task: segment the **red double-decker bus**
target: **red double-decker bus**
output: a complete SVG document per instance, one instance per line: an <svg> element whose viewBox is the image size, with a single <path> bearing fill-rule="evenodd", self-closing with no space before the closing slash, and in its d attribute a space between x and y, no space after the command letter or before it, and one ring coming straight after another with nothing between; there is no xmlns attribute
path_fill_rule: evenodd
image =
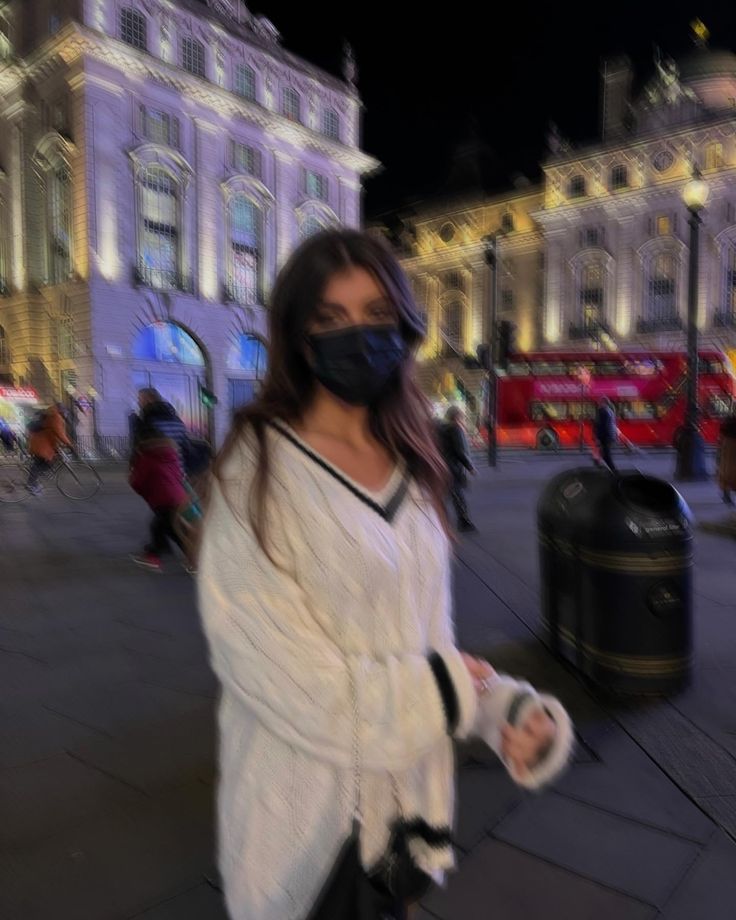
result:
<svg viewBox="0 0 736 920"><path fill-rule="evenodd" d="M571 353L537 353L511 356L506 370L498 373L497 437L499 446L553 449L591 444L593 440L592 424L599 400L606 395L614 402L620 433L634 444L644 446L672 446L684 422L685 412L687 358L683 352L610 352ZM699 386L698 394L702 434L708 443L716 443L721 420L736 409L736 381L727 356L717 351L702 351L700 355Z"/></svg>

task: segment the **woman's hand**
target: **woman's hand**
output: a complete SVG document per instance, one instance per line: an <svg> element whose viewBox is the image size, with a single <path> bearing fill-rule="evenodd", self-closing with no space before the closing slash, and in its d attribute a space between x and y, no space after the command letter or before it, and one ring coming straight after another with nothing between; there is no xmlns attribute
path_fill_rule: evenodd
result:
<svg viewBox="0 0 736 920"><path fill-rule="evenodd" d="M486 681L495 676L496 672L487 661L477 658L461 651L461 655L474 683L476 691L478 695L482 694L486 689Z"/></svg>
<svg viewBox="0 0 736 920"><path fill-rule="evenodd" d="M534 710L520 727L515 728L507 723L502 729L502 753L505 760L511 764L517 775L524 778L528 776L529 772L545 754L556 737L557 725L541 707Z"/></svg>

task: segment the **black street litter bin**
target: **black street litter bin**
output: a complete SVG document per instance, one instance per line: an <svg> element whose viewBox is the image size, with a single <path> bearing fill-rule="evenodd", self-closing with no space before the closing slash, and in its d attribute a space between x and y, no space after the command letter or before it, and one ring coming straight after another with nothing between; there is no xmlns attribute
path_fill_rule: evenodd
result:
<svg viewBox="0 0 736 920"><path fill-rule="evenodd" d="M689 509L675 488L664 481L635 472L615 476L606 471L584 468L561 473L548 484L538 504L538 524L540 541L543 620L554 648L594 682L615 693L662 694L677 691L689 681L692 651L692 534Z"/></svg>

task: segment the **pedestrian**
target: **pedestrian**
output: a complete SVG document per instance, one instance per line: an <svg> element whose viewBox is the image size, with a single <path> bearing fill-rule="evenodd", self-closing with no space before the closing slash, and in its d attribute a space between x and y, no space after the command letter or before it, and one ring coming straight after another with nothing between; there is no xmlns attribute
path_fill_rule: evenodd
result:
<svg viewBox="0 0 736 920"><path fill-rule="evenodd" d="M603 397L599 403L594 423L594 434L601 462L612 472L616 472L616 468L612 458L612 449L618 437L618 431L613 403L608 397Z"/></svg>
<svg viewBox="0 0 736 920"><path fill-rule="evenodd" d="M162 436L156 427L144 424L140 427L129 474L129 484L147 503L154 513L150 525L150 539L142 553L130 557L137 565L155 572L162 572L162 556L170 550L170 542L176 544L187 557L184 545L174 525L180 509L189 503L184 474L177 446L173 439ZM188 570L192 568L188 557L185 564Z"/></svg>
<svg viewBox="0 0 736 920"><path fill-rule="evenodd" d="M734 502L731 492L736 488L736 415L731 415L723 421L720 427L718 447L718 460L717 464L719 485L724 503L732 506Z"/></svg>
<svg viewBox="0 0 736 920"><path fill-rule="evenodd" d="M173 441L177 446L185 474L190 477L200 477L209 467L212 456L210 445L202 438L192 438L185 424L172 405L164 400L156 388L143 388L137 393L140 412L137 418L133 415L129 416L129 430L134 451L141 432L153 427L163 436Z"/></svg>
<svg viewBox="0 0 736 920"><path fill-rule="evenodd" d="M185 445L188 435L186 426L171 403L165 401L157 389L148 387L138 390L139 420L137 425L129 418L129 427L133 436L133 448L137 447L137 442L144 433L149 434L152 427L156 429L162 436L171 440L175 443L183 460Z"/></svg>
<svg viewBox="0 0 736 920"><path fill-rule="evenodd" d="M38 495L41 490L38 481L41 475L51 470L61 447L72 448L72 443L67 433L64 416L60 410L60 404L54 404L36 416L28 426L29 437L28 442L28 450L31 456L31 464L26 488L32 493Z"/></svg>
<svg viewBox="0 0 736 920"><path fill-rule="evenodd" d="M215 467L199 562L200 609L214 667L222 686L219 719L219 862L231 920L293 920L365 917L395 920L453 865L451 840L454 776L452 736L465 737L474 727L479 699L499 701L502 684L489 664L456 649L451 618L450 559L444 504L446 472L434 440L429 408L414 379L414 362L423 327L407 281L389 249L371 236L350 230L330 230L311 237L293 254L277 280L269 307L269 369L257 399L239 410ZM479 729L489 741L492 722L501 754L523 778L559 762L564 719L550 706L512 726L503 724L519 697L515 682L511 693ZM373 907L359 915L356 888Z"/></svg>
<svg viewBox="0 0 736 920"><path fill-rule="evenodd" d="M468 474L475 475L477 470L472 462L464 425L464 414L458 406L451 406L446 413L444 421L439 423L438 430L440 449L450 474L450 496L457 518L457 527L460 532L471 532L477 529L470 519L465 495Z"/></svg>
<svg viewBox="0 0 736 920"><path fill-rule="evenodd" d="M8 423L5 418L0 418L0 442L5 452L12 453L15 451L17 443L17 436Z"/></svg>

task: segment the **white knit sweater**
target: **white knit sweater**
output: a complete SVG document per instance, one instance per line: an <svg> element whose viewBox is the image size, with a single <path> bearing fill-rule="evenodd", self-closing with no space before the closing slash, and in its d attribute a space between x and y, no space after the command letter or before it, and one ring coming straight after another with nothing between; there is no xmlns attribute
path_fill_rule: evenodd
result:
<svg viewBox="0 0 736 920"><path fill-rule="evenodd" d="M260 549L248 521L247 502L255 462L251 445L241 442L225 472L223 488L215 487L206 522L199 577L200 606L214 667L223 687L220 708L219 858L231 920L305 920L350 829L354 810L354 737L357 723L363 826L361 839L363 863L370 867L385 850L394 818L422 818L433 829L449 829L453 821L453 750L447 731L446 706L427 656L434 650L441 654L458 702L457 735L467 735L476 715L474 686L454 644L451 613L448 542L434 513L413 482L392 516L382 514L400 488L405 474L399 468L381 493L368 493L315 455L289 431L270 433L272 468L268 532L276 567ZM450 847L416 841L411 844L419 865L437 877L454 863Z"/></svg>

